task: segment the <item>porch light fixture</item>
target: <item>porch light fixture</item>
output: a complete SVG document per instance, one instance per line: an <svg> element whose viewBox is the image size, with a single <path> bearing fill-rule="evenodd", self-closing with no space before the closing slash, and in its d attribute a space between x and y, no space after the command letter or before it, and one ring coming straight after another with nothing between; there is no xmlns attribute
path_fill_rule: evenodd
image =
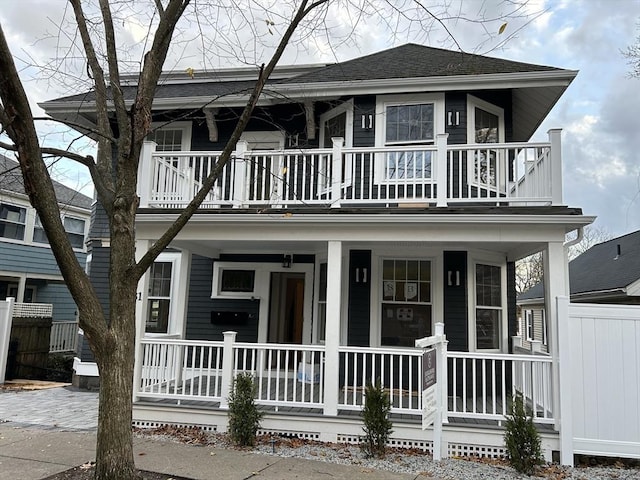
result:
<svg viewBox="0 0 640 480"><path fill-rule="evenodd" d="M284 268L291 268L291 266L293 262L293 255L289 254L285 254L283 255L282 266Z"/></svg>

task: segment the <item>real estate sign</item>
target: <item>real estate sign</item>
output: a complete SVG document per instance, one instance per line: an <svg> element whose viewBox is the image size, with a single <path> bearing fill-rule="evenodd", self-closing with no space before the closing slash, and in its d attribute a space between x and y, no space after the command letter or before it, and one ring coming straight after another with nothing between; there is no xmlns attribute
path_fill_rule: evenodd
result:
<svg viewBox="0 0 640 480"><path fill-rule="evenodd" d="M433 424L435 419L437 408L436 387L437 383L436 372L436 348L424 349L422 360L423 365L422 388L422 430L426 429Z"/></svg>

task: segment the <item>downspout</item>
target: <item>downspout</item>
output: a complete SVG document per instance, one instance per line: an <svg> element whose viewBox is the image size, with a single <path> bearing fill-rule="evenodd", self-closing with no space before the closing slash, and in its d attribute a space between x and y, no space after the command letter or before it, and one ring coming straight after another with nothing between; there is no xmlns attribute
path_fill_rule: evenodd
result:
<svg viewBox="0 0 640 480"><path fill-rule="evenodd" d="M576 238L571 240L564 243L564 247L567 249L581 242L584 238L584 227L580 227L576 229L577 231L577 236Z"/></svg>

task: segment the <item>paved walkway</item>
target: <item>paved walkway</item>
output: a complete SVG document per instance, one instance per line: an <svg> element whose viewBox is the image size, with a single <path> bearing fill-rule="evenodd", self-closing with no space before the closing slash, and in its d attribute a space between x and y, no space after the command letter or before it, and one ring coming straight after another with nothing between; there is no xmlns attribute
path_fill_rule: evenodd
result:
<svg viewBox="0 0 640 480"><path fill-rule="evenodd" d="M98 393L80 391L67 387L58 387L36 391L0 391L0 480L38 480L95 459L95 452ZM357 466L345 466L316 461L256 454L244 451L219 449L203 446L195 446L145 438L136 438L133 443L137 468L201 480L216 478L234 480L253 478L264 480L324 479L343 480L426 480L426 477L365 469Z"/></svg>

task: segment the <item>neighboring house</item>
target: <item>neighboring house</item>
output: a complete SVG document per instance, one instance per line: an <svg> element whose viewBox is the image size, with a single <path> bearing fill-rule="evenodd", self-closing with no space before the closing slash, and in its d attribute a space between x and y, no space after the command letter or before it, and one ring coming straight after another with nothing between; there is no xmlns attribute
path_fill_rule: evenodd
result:
<svg viewBox="0 0 640 480"><path fill-rule="evenodd" d="M640 305L640 230L593 246L569 263L570 298L572 303L586 303ZM522 347L528 349L540 347L542 351L547 351L548 339L548 328L545 312L545 296L543 283L540 283L518 296L518 305L521 309L520 324Z"/></svg>
<svg viewBox="0 0 640 480"><path fill-rule="evenodd" d="M18 162L0 155L0 298L14 297L16 302L29 303L41 303L53 305L53 322L77 321L77 308L65 284L35 210L30 204L24 186ZM60 207L63 223L81 265L85 266L86 256L85 240L89 227L92 199L72 189L54 181L54 188Z"/></svg>
<svg viewBox="0 0 640 480"><path fill-rule="evenodd" d="M414 340L434 334L435 322L443 322L448 344L449 416L450 453L489 452L487 445L503 445L500 430L462 427L460 421L495 423L503 418L510 391L523 388L510 373L516 362L541 373L535 376L549 396L535 413L538 423L553 425L558 414L549 392L558 387L546 359L508 360L517 330L515 261L542 250L551 260L545 283L549 297L566 295L564 235L593 221L562 201L561 131L551 129L548 141L532 143L530 138L576 75L573 71L409 44L338 64L279 68L271 78L233 157L203 205L140 282L134 420L138 424L195 423L223 429L226 425L226 404L231 374L243 370L255 373L259 389L257 402L270 412L262 423L269 432L294 432L308 437L346 441L356 439L361 429L358 417L347 413L361 409L363 384L379 377L391 394L396 420L393 433L398 442L428 448L419 424L421 352L414 348ZM154 100L154 128L140 160L140 205L135 228L141 252L175 219L215 163L256 77L256 69L240 68L188 75L168 74L163 77ZM90 237L92 280L107 309L109 237L104 214L98 208ZM41 106L53 117L91 125L94 119L93 91L46 102ZM76 374L97 375L87 347L76 365ZM122 88L127 99L134 98L136 77L130 77ZM544 448L557 450L557 434L549 427ZM557 325L556 311L550 308L551 326Z"/></svg>

